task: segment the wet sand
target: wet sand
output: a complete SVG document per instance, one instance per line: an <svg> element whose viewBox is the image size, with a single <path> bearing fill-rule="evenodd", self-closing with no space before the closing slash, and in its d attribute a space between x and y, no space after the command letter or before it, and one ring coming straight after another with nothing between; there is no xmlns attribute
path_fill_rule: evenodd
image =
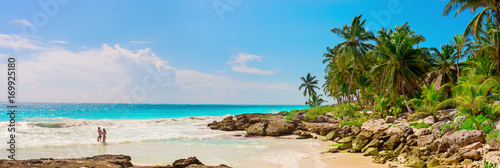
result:
<svg viewBox="0 0 500 168"><path fill-rule="evenodd" d="M207 165L214 165L225 164L233 167L242 168L251 168L255 167L272 168L303 168L356 167L369 167L373 168L384 167L388 165L372 163L372 157L365 157L360 154L340 153L321 153L328 150L331 141L324 141L313 139L306 139L302 140L267 137L249 138L230 136L223 136L214 138L200 140L184 139L177 139L115 144L111 144L106 146L100 144L80 146L35 148L21 149L18 151L20 155L19 159L31 159L43 157L62 158L71 158L86 157L103 154L122 154L131 156L133 165L165 165L170 164L177 159L195 156L203 163Z"/></svg>

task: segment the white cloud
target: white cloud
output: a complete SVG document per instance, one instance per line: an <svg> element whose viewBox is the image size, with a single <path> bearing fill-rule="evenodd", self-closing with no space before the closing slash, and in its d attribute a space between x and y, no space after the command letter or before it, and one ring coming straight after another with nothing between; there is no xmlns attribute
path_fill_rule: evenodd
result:
<svg viewBox="0 0 500 168"><path fill-rule="evenodd" d="M12 48L9 43L9 37L17 38L21 48L31 52L23 52L16 54L18 62L18 77L19 81L18 100L22 102L60 102L91 103L187 103L214 104L302 104L303 98L297 88L299 84L274 82L240 80L223 74L213 74L191 70L177 70L170 66L168 61L159 57L148 48L141 49L134 51L124 48L117 44L112 46L104 44L99 48L82 47L73 51L60 46L60 43L45 43L21 36L0 34L0 48ZM134 92L138 89L145 89L146 96L143 101L134 101ZM256 61L256 57L249 58L240 56L233 60L234 64L244 64L249 61ZM0 69L6 69L6 62L0 62ZM6 74L0 72L0 78L6 78ZM6 88L6 83L0 83L0 88ZM0 58L10 56L6 54L0 54Z"/></svg>
<svg viewBox="0 0 500 168"><path fill-rule="evenodd" d="M231 61L227 62L227 64L232 65L231 70L238 72L255 74L266 75L270 75L275 74L275 71L271 70L263 70L261 69L248 67L247 63L253 61L260 62L262 58L263 57L255 55L244 53L239 53L239 54L235 56L234 54L232 57L233 58Z"/></svg>
<svg viewBox="0 0 500 168"><path fill-rule="evenodd" d="M22 26L33 26L33 23L29 22L28 20L22 19L18 19L16 20L12 20L11 23L18 24Z"/></svg>
<svg viewBox="0 0 500 168"><path fill-rule="evenodd" d="M48 42L51 42L49 43L58 44L68 44L68 42L67 41L59 40L53 40Z"/></svg>
<svg viewBox="0 0 500 168"><path fill-rule="evenodd" d="M130 41L131 44L142 44L153 43L156 41Z"/></svg>
<svg viewBox="0 0 500 168"><path fill-rule="evenodd" d="M26 49L31 50L39 50L43 48L40 46L40 42L34 40L21 35L16 35L0 34L0 48L12 49L17 51L18 50L22 50Z"/></svg>

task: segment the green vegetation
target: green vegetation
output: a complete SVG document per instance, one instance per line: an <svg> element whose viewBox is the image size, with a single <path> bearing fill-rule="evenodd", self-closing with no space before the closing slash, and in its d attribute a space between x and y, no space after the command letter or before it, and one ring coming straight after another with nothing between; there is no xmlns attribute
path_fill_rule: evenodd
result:
<svg viewBox="0 0 500 168"><path fill-rule="evenodd" d="M485 160L484 161L484 168L497 168L497 163L490 163Z"/></svg>
<svg viewBox="0 0 500 168"><path fill-rule="evenodd" d="M333 119L342 119L340 125L360 126L364 122L373 118L397 117L403 114L407 115L410 122L429 115L437 119L440 111L445 109L456 108L464 119L437 127L442 131L473 130L483 130L488 134L494 129L492 124L500 115L500 78L500 14L499 2L491 1L450 0L443 12L444 17L455 10L457 15L466 9L481 10L466 27L464 33L451 37L448 44L443 44L438 47L420 47L427 38L411 29L410 23L404 23L393 28L382 28L376 32L365 27L366 20L362 19L362 15L355 16L350 24L346 24L329 30L342 40L326 49L322 61L325 66L325 82L322 86L324 96L317 91L318 79L310 74L300 78L302 82L299 88L309 98L306 102L311 108L307 110L284 112L287 120L293 119L298 112L305 112L305 120L316 120L319 116L330 112L334 115ZM432 126L421 122L413 122L409 125L418 128L428 128ZM321 106L327 98L333 98L335 105Z"/></svg>
<svg viewBox="0 0 500 168"><path fill-rule="evenodd" d="M494 130L496 131L492 131L486 135L486 140L489 141L493 141L500 142L500 130Z"/></svg>
<svg viewBox="0 0 500 168"><path fill-rule="evenodd" d="M432 126L428 124L427 124L422 121L423 122L415 122L409 123L409 127L410 126L420 129L421 128L428 128Z"/></svg>

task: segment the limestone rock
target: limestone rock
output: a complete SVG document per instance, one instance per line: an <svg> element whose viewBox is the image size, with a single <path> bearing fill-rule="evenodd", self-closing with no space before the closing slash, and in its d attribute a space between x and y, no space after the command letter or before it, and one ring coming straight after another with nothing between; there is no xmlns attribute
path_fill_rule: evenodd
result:
<svg viewBox="0 0 500 168"><path fill-rule="evenodd" d="M350 143L343 143L339 146L338 147L339 150L343 150L347 149L352 148L352 143L348 142Z"/></svg>
<svg viewBox="0 0 500 168"><path fill-rule="evenodd" d="M195 157L190 157L186 159L180 159L173 162L172 165L173 166L176 168L184 168L190 165L201 165L202 163Z"/></svg>
<svg viewBox="0 0 500 168"><path fill-rule="evenodd" d="M417 129L419 130L415 131L415 135L417 135L419 137L425 135L431 134L431 131L427 128L420 128L422 129Z"/></svg>
<svg viewBox="0 0 500 168"><path fill-rule="evenodd" d="M384 131L389 128L387 127L391 124L390 123L386 123L383 119L372 119L363 123L361 130L364 130L370 132L376 133L380 131Z"/></svg>
<svg viewBox="0 0 500 168"><path fill-rule="evenodd" d="M382 145L386 150L391 150L397 147L401 141L400 142L400 137L396 135L392 136Z"/></svg>
<svg viewBox="0 0 500 168"><path fill-rule="evenodd" d="M434 135L427 135L422 137L418 139L417 138L417 142L418 146L426 146L432 143L435 139Z"/></svg>
<svg viewBox="0 0 500 168"><path fill-rule="evenodd" d="M362 152L364 153L368 148L372 147L377 148L379 147L381 143L379 139L372 139L369 143L362 148L361 151Z"/></svg>
<svg viewBox="0 0 500 168"><path fill-rule="evenodd" d="M266 128L266 124L264 123L258 122L260 123L256 123L251 125L247 128L244 130L248 133L246 134L253 135L264 135L266 134L265 130Z"/></svg>
<svg viewBox="0 0 500 168"><path fill-rule="evenodd" d="M340 143L349 143L353 141L353 138L349 136L349 137L342 138L342 139L336 142Z"/></svg>
<svg viewBox="0 0 500 168"><path fill-rule="evenodd" d="M328 140L332 140L340 136L339 135L339 134L337 130L334 130L332 131L326 135L326 139Z"/></svg>
<svg viewBox="0 0 500 168"><path fill-rule="evenodd" d="M477 142L481 142L481 143L485 142L485 132L481 130L473 130L469 131L465 130L461 130L450 134L447 134L441 137L441 142L449 147L449 146L456 145L459 147L461 147Z"/></svg>
<svg viewBox="0 0 500 168"><path fill-rule="evenodd" d="M317 122L327 122L328 121L328 117L324 115L320 115L320 117L319 115L316 121Z"/></svg>
<svg viewBox="0 0 500 168"><path fill-rule="evenodd" d="M386 131L386 134L390 136L394 135L398 135L403 133L403 130L400 128L394 126L390 128L389 127Z"/></svg>
<svg viewBox="0 0 500 168"><path fill-rule="evenodd" d="M353 146L353 150L356 152L360 151L362 148L370 142L371 134L367 132L360 132L353 141L352 146Z"/></svg>
<svg viewBox="0 0 500 168"><path fill-rule="evenodd" d="M362 154L365 156L370 156L378 154L378 148L370 147Z"/></svg>
<svg viewBox="0 0 500 168"><path fill-rule="evenodd" d="M288 123L287 124L285 120L281 120L277 121L271 121L267 126L265 129L265 135L272 136L278 136L282 135L291 134L291 133L295 127L294 126L293 124Z"/></svg>
<svg viewBox="0 0 500 168"><path fill-rule="evenodd" d="M481 157L481 152L480 152L477 150L472 150L463 154L464 158L475 160L479 160L482 156Z"/></svg>
<svg viewBox="0 0 500 168"><path fill-rule="evenodd" d="M394 123L395 119L394 116L387 116L385 120L385 123Z"/></svg>
<svg viewBox="0 0 500 168"><path fill-rule="evenodd" d="M465 158L464 157L462 154L457 153L448 158L444 159L443 163L447 165L451 165L457 163L458 163Z"/></svg>
<svg viewBox="0 0 500 168"><path fill-rule="evenodd" d="M500 130L500 121L495 121L493 124L494 131L495 130Z"/></svg>
<svg viewBox="0 0 500 168"><path fill-rule="evenodd" d="M424 123L429 125L433 125L435 122L434 118L432 117L434 116L428 116L430 117L426 117L424 120Z"/></svg>

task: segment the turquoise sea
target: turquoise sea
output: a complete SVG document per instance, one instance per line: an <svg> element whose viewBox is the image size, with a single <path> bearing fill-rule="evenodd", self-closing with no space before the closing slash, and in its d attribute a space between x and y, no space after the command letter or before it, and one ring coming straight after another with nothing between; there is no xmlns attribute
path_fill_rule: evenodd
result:
<svg viewBox="0 0 500 168"><path fill-rule="evenodd" d="M18 103L16 119L20 121L58 121L58 119L91 119L95 120L100 119L150 119L175 118L205 116L216 116L233 115L251 113L261 113L278 112L284 110L303 109L308 107L304 105L233 105L199 104L105 104L85 103L81 104L67 103ZM0 110L7 111L7 103L0 103ZM0 117L0 121L5 121L9 120L8 116L3 113L4 117Z"/></svg>

